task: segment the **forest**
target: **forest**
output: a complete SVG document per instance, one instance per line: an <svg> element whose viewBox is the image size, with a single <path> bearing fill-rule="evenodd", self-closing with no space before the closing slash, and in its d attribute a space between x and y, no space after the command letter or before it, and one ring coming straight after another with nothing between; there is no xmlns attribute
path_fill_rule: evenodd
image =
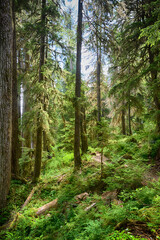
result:
<svg viewBox="0 0 160 240"><path fill-rule="evenodd" d="M160 240L160 88L160 0L0 0L0 239L5 240Z"/></svg>

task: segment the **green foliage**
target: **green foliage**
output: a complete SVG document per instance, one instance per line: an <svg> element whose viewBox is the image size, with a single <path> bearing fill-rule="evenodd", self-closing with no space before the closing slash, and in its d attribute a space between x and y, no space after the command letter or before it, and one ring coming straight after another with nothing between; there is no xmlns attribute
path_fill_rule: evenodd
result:
<svg viewBox="0 0 160 240"><path fill-rule="evenodd" d="M7 206L4 208L0 210L0 214L1 216L0 221L0 225L2 225L8 221L11 217L13 215L18 211L20 207L24 202L26 199L27 195L31 190L31 186L28 184L21 184L23 183L19 180L13 180L12 179L11 184L9 195L7 199Z"/></svg>
<svg viewBox="0 0 160 240"><path fill-rule="evenodd" d="M61 129L60 133L60 137L58 141L59 143L60 141L60 147L61 147L66 150L69 151L73 150L74 142L74 118L71 118L66 124L64 128Z"/></svg>
<svg viewBox="0 0 160 240"><path fill-rule="evenodd" d="M30 174L32 167L33 163L33 159L34 149L28 148L27 147L23 147L23 150L21 158L20 157L19 162L21 173L22 175L26 177L29 173ZM26 168L27 165L27 170Z"/></svg>
<svg viewBox="0 0 160 240"><path fill-rule="evenodd" d="M155 158L157 154L159 149L160 149L160 136L159 135L155 135L151 137L150 146L150 156L153 158Z"/></svg>
<svg viewBox="0 0 160 240"><path fill-rule="evenodd" d="M98 123L96 129L97 134L98 138L98 147L103 148L107 145L109 136L109 132L108 121L102 118L101 120L102 121Z"/></svg>
<svg viewBox="0 0 160 240"><path fill-rule="evenodd" d="M120 231L115 231L114 233L104 239L107 240L146 240L143 238L135 237L130 233L126 231L118 232Z"/></svg>
<svg viewBox="0 0 160 240"><path fill-rule="evenodd" d="M158 182L154 183L154 182L149 186L138 188L134 190L132 188L132 182L133 182L131 173L129 171L127 178L131 180L124 180L123 171L118 172L117 168L122 166L117 163L111 163L106 166L108 170L107 174L113 175L112 180L107 181L108 177L106 174L105 178L107 191L114 188L114 187L122 192L118 194L118 199L122 200L121 204L117 205L116 201L106 205L99 195L93 193L96 189L97 184L100 184L100 178L96 175L92 176L98 168L85 168L82 174L78 175L74 174L67 174L62 182L58 185L56 184L56 180L47 183L40 182L40 192L34 193L36 194L29 205L25 208L20 216L16 225L12 231L6 233L5 238L7 240L14 240L18 239L22 240L37 239L44 239L53 240L51 239L67 240L71 239L80 240L87 239L85 240L122 239L131 239L136 240L144 238L135 237L129 233L129 230L121 231L115 231L114 227L118 224L128 219L148 221L148 227L153 230L157 228L159 221L159 215L156 210L159 206L160 186ZM35 209L56 198L57 196L59 205L58 210L50 210L49 214L39 217L35 217ZM64 159L64 155L68 156L66 161L70 161L67 152L54 148L55 156L55 161L60 161L60 159ZM54 159L47 163L46 171L43 172L44 176L41 180L46 179L47 171L52 172L52 177L56 171L53 172L52 164L54 164ZM89 197L78 203L74 196L86 191L89 192ZM96 203L96 207L87 212L84 210L94 202ZM65 163L60 165L63 170L60 170L64 172L65 168ZM114 175L119 174L119 178L118 181ZM21 188L21 192L26 189ZM92 189L92 194L88 189ZM129 167L134 170L132 165ZM16 189L19 185L15 185ZM90 163L87 160L86 163ZM66 164L72 164L68 162ZM116 183L114 186L114 180Z"/></svg>
<svg viewBox="0 0 160 240"><path fill-rule="evenodd" d="M104 180L103 180L108 186L109 190L113 190L116 189L120 190L125 189L134 189L141 186L142 184L143 175L145 171L145 168L137 165L135 167L135 163L130 163L126 162L126 163L120 166L117 166L117 164L113 165L113 164L108 165L108 168L105 170L104 168L104 173L106 176Z"/></svg>
<svg viewBox="0 0 160 240"><path fill-rule="evenodd" d="M158 0L146 4L141 1L111 1L113 5L105 4L103 0L85 4L86 18L92 18L92 28L96 28L96 38L94 32L89 32L89 22L84 24L84 31L88 31L84 36L85 42L93 54L98 50L98 56L101 52L102 65L101 70L101 103L102 117L101 122L97 123L96 82L97 73L95 69L86 81L82 82L81 103L85 108L88 140L90 144L88 153L82 156L82 170L73 174L74 123L75 87L75 74L76 66L75 49L76 45L75 28L72 16L73 10L61 5L62 2L48 0L44 10L46 15L46 28L42 26L40 19L41 7L40 1L26 1L26 7L23 1L16 0L17 13L16 18L18 73L18 80L24 91L25 112L22 118L20 129L25 137L25 129L29 130L30 137L35 145L35 135L39 122L47 138L44 142L47 146L47 151L43 151L42 168L42 175L37 189L28 205L19 214L13 229L0 233L0 237L6 240L48 240L89 240L120 239L125 240L130 239L137 240L142 238L133 236L123 225L119 232L117 226L127 221L141 221L148 226L149 230L155 233L159 227L160 219L159 213L160 209L160 181L150 181L151 177L148 173L150 166L147 162L153 162L160 147L160 136L154 131L156 127L155 120L159 112L159 64L160 16L159 11L160 5ZM17 181L12 181L7 206L0 213L1 217L0 224L4 224L14 213L19 211L31 190L33 186ZM23 151L20 160L20 174L27 176L32 172L34 150L25 145L27 139L22 139L23 145ZM35 217L36 209L58 197L58 209L51 209L42 216ZM45 63L42 67L43 81L39 81L40 39L43 33L45 37ZM110 61L110 72L107 78L103 75L104 55L106 45ZM108 158L100 168L100 161L95 161L92 155L99 151ZM129 122L131 121L133 136L118 135L122 124L123 112L125 123L125 134L132 134L129 130ZM85 199L78 199L74 196L85 192L89 193ZM104 194L111 194L116 193L115 197L105 199ZM113 19L108 12L109 7L113 8ZM96 205L89 210L85 209L94 203ZM112 21L112 28L109 27Z"/></svg>
<svg viewBox="0 0 160 240"><path fill-rule="evenodd" d="M54 152L54 156L50 159L47 160L46 164L47 164L44 169L43 172L46 178L47 176L48 180L54 174L60 172L65 170L63 169L68 169L73 163L74 155L73 157L73 152L66 152L62 149L59 149L58 146L54 146L56 147L51 147L53 152Z"/></svg>

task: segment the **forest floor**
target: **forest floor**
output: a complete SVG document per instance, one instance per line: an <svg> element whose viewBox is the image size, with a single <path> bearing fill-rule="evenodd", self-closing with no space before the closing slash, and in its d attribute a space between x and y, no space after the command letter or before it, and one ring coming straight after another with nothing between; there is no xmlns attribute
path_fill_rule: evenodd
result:
<svg viewBox="0 0 160 240"><path fill-rule="evenodd" d="M94 156L93 154L92 160L97 162L100 163L101 163L101 153L100 152L96 152ZM106 164L106 161L110 161L109 158L108 158L103 155L102 154L102 158L103 164L107 165Z"/></svg>
<svg viewBox="0 0 160 240"><path fill-rule="evenodd" d="M144 136L136 135L134 137L112 138L104 149L103 164L103 169L101 169L101 149L97 148L89 147L89 152L82 157L83 166L82 170L76 173L73 172L73 153L55 147L54 152L54 157L50 159L46 158L43 161L41 177L39 183L35 186L30 181L25 185L19 180L12 180L11 188L8 200L8 205L1 214L0 224L3 225L10 219L14 220L10 226L10 229L5 229L0 232L0 239L9 240L55 240L112 240L116 239L125 240L138 240L146 239L155 240L160 239L160 184L158 168L152 154L155 150L154 146L148 144L147 137L145 141ZM30 199L27 203L25 199Z"/></svg>

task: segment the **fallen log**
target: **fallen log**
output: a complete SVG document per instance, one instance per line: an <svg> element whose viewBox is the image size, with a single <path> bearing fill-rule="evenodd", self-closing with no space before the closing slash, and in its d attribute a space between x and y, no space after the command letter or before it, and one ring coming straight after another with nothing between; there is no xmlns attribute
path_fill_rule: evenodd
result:
<svg viewBox="0 0 160 240"><path fill-rule="evenodd" d="M7 223L1 226L0 227L0 232L1 230L12 229L15 225L16 221L17 221L21 211L22 211L24 207L28 204L32 197L36 189L36 187L34 187L27 198L23 205L21 206L20 211L13 216Z"/></svg>
<svg viewBox="0 0 160 240"><path fill-rule="evenodd" d="M39 208L38 209L36 213L37 217L38 216L42 214L51 208L56 208L58 204L58 199L54 199L54 200L46 204Z"/></svg>
<svg viewBox="0 0 160 240"><path fill-rule="evenodd" d="M21 208L20 211L29 203L36 189L36 188L35 186L32 190L24 203Z"/></svg>

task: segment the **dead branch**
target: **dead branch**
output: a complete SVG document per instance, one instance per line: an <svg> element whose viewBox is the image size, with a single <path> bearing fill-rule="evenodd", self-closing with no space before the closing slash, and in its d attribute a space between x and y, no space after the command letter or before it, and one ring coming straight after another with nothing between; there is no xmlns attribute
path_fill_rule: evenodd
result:
<svg viewBox="0 0 160 240"><path fill-rule="evenodd" d="M20 211L29 203L36 189L35 186L32 190L24 203L21 208Z"/></svg>
<svg viewBox="0 0 160 240"><path fill-rule="evenodd" d="M95 207L96 203L94 203L89 206L85 208L85 210L86 212L90 210L91 208Z"/></svg>
<svg viewBox="0 0 160 240"><path fill-rule="evenodd" d="M57 207L58 199L54 199L54 200L46 204L39 208L38 209L36 213L37 217L38 216L42 214L46 211L50 209L51 208L56 208Z"/></svg>

